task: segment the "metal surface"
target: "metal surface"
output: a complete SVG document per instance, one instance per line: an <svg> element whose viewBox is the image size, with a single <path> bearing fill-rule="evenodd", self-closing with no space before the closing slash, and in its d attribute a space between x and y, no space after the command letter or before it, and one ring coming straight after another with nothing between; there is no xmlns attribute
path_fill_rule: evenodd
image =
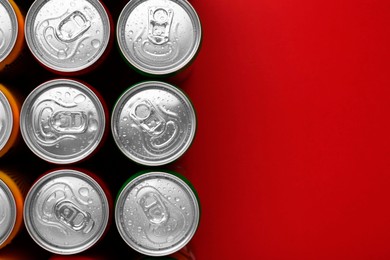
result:
<svg viewBox="0 0 390 260"><path fill-rule="evenodd" d="M96 181L89 176L79 171L71 170L58 170L45 175L36 182L27 194L24 210L24 219L27 230L36 243L46 250L54 253L67 255L81 252L89 248L97 242L101 237L106 229L109 217L108 201L103 190Z"/></svg>
<svg viewBox="0 0 390 260"><path fill-rule="evenodd" d="M25 32L27 44L35 57L46 66L56 71L65 72L76 72L87 68L96 62L104 52L108 44L110 36L110 26L108 16L104 8L98 0L37 0L31 6L26 17Z"/></svg>
<svg viewBox="0 0 390 260"><path fill-rule="evenodd" d="M30 93L23 105L21 111L21 121L20 123L22 136L29 148L38 156L45 160L53 163L62 164L70 163L82 160L92 153L99 144L103 136L105 128L105 113L102 105L95 93L82 83L72 80L62 79L58 79L43 83Z"/></svg>
<svg viewBox="0 0 390 260"><path fill-rule="evenodd" d="M5 95L0 90L0 151L2 150L7 143L11 135L12 130L13 126L13 117L12 113L13 113L9 102Z"/></svg>
<svg viewBox="0 0 390 260"><path fill-rule="evenodd" d="M145 165L156 166L169 163L180 157L189 147L195 135L196 125L196 119L195 112L189 100L183 92L169 84L155 81L141 83L134 86L129 89L121 96L114 109L111 123L112 131L116 144L125 155L136 162Z"/></svg>
<svg viewBox="0 0 390 260"><path fill-rule="evenodd" d="M172 174L161 172L149 172L138 176L129 182L120 193L115 208L115 221L120 234L126 243L135 250L147 255L154 256L159 256L168 255L179 250L187 244L195 233L198 226L200 211L198 202L196 196L190 187L180 178Z"/></svg>
<svg viewBox="0 0 390 260"><path fill-rule="evenodd" d="M122 11L118 20L117 27L117 39L119 47L127 61L137 69L143 72L155 75L164 75L173 73L181 69L191 62L196 55L201 41L201 26L198 16L192 6L186 1L156 0L144 0L140 1L130 1Z"/></svg>
<svg viewBox="0 0 390 260"><path fill-rule="evenodd" d="M13 8L10 3L6 0L0 0L0 62L4 60L8 56L12 50L15 44L17 38L18 30L18 26L17 17Z"/></svg>
<svg viewBox="0 0 390 260"><path fill-rule="evenodd" d="M16 203L12 193L8 186L0 179L0 246L5 242L10 235L14 228L16 220Z"/></svg>

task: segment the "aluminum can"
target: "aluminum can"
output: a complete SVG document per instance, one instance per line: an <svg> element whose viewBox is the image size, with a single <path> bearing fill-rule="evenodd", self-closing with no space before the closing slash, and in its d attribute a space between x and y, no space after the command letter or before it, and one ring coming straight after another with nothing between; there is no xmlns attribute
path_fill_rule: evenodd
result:
<svg viewBox="0 0 390 260"><path fill-rule="evenodd" d="M18 138L19 134L19 111L20 107L16 97L7 89L4 85L0 84L0 157L6 154L15 144Z"/></svg>
<svg viewBox="0 0 390 260"><path fill-rule="evenodd" d="M26 17L25 33L27 45L36 59L45 67L54 72L60 74L74 75L88 72L97 65L101 57L106 55L105 51L109 49L111 30L110 16L102 4L97 0L36 0L30 7Z"/></svg>
<svg viewBox="0 0 390 260"><path fill-rule="evenodd" d="M126 61L138 71L151 76L168 76L176 73L188 66L195 58L200 47L202 35L200 20L195 10L187 1L159 0L143 0L139 1L131 0L123 9L118 19L116 31L118 45L121 52Z"/></svg>
<svg viewBox="0 0 390 260"><path fill-rule="evenodd" d="M96 149L103 139L106 126L106 112L102 103L94 90L90 87L78 81L67 79L57 79L43 83L31 92L25 100L22 106L20 122L22 137L29 148L39 157L49 162L59 164L67 164L77 162L90 156Z"/></svg>
<svg viewBox="0 0 390 260"><path fill-rule="evenodd" d="M146 81L138 84L130 88L120 97L115 106L112 114L111 123L112 134L116 143L119 148L127 157L140 164L151 166L157 166L169 163L177 159L184 154L191 144L194 138L196 130L196 118L195 111L189 99L182 91L171 85L163 82L153 81Z"/></svg>
<svg viewBox="0 0 390 260"><path fill-rule="evenodd" d="M134 177L130 178L119 193L115 207L115 221L119 232L124 241L133 249L143 254L151 256L166 256L178 251L188 243L196 232L199 223L200 215L200 207L196 193L191 184L183 177L177 174L156 171L138 174Z"/></svg>
<svg viewBox="0 0 390 260"><path fill-rule="evenodd" d="M22 227L23 221L23 203L27 188L27 184L22 180L20 175L13 173L0 170L0 249L11 243L14 237L18 234Z"/></svg>
<svg viewBox="0 0 390 260"><path fill-rule="evenodd" d="M24 18L20 10L13 0L0 0L0 74L2 75L7 72L7 71L18 58L22 52L24 43Z"/></svg>
<svg viewBox="0 0 390 260"><path fill-rule="evenodd" d="M79 253L86 250L97 243L105 233L109 222L110 212L109 200L107 194L97 180L84 172L72 169L63 169L50 172L44 175L35 182L27 195L24 210L24 221L27 231L35 242L44 249L55 254L67 255Z"/></svg>

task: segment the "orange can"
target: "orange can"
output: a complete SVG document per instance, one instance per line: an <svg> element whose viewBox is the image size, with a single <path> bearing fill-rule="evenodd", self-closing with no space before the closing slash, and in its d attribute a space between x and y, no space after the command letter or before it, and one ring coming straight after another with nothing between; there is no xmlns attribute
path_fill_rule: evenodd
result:
<svg viewBox="0 0 390 260"><path fill-rule="evenodd" d="M14 145L18 138L19 134L19 121L20 105L16 98L4 85L0 84L0 158L8 152Z"/></svg>
<svg viewBox="0 0 390 260"><path fill-rule="evenodd" d="M8 70L12 69L15 62L20 57L22 52L24 48L24 18L22 13L19 8L13 0L0 0L0 23L3 25L0 29L0 74L7 73Z"/></svg>
<svg viewBox="0 0 390 260"><path fill-rule="evenodd" d="M13 173L7 172L0 170L0 237L0 249L4 247L9 244L18 233L21 229L23 222L23 208L24 198L27 191L27 183L18 175Z"/></svg>

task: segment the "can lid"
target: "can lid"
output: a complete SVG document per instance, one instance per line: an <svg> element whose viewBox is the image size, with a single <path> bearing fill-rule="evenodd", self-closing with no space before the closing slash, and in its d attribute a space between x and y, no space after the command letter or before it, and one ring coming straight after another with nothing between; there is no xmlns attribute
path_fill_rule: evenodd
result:
<svg viewBox="0 0 390 260"><path fill-rule="evenodd" d="M195 233L197 229L200 217L200 210L198 201L196 195L189 185L179 177L175 175L163 172L149 172L138 176L129 182L122 190L119 195L115 208L115 219L118 230L121 236L128 245L135 250L141 253L152 256L162 256L171 254L179 250L189 242Z"/></svg>
<svg viewBox="0 0 390 260"><path fill-rule="evenodd" d="M202 32L199 18L193 7L186 1L158 0L143 0L139 1L129 1L120 14L117 25L117 40L121 51L127 61L137 69L143 72L154 75L166 75L176 72L184 67L194 59L200 46Z"/></svg>
<svg viewBox="0 0 390 260"><path fill-rule="evenodd" d="M13 114L12 109L8 100L2 91L0 91L0 151L2 150L7 143L11 135L13 126Z"/></svg>
<svg viewBox="0 0 390 260"><path fill-rule="evenodd" d="M195 111L190 101L182 91L171 85L163 82L153 81L149 81L140 83L130 88L121 96L114 108L111 121L111 126L114 139L118 147L127 157L140 164L151 166L157 166L169 163L180 157L190 146L195 135L196 129L196 120Z"/></svg>
<svg viewBox="0 0 390 260"><path fill-rule="evenodd" d="M60 72L76 72L87 68L93 64L101 57L109 43L110 35L110 23L108 15L101 3L97 0L53 0L49 1L35 1L31 6L26 17L25 30L26 40L29 47L34 56L47 67Z"/></svg>
<svg viewBox="0 0 390 260"><path fill-rule="evenodd" d="M66 255L79 253L93 246L101 237L104 233L107 227L109 216L109 206L107 198L101 186L90 176L82 172L74 170L63 169L51 172L40 178L32 187L27 195L24 207L24 217L25 225L29 234L37 244L48 251L53 253Z"/></svg>
<svg viewBox="0 0 390 260"><path fill-rule="evenodd" d="M13 8L8 0L0 0L0 25L1 23L0 30L0 62L4 60L10 53L12 51L17 39L18 29L18 24L17 17Z"/></svg>
<svg viewBox="0 0 390 260"><path fill-rule="evenodd" d="M24 102L21 111L20 125L22 136L29 148L39 157L49 162L60 164L66 164L76 162L85 158L89 155L96 149L103 137L105 129L105 116L104 109L99 99L92 90L85 85L75 80L63 79L57 79L43 83L31 92Z"/></svg>
<svg viewBox="0 0 390 260"><path fill-rule="evenodd" d="M16 213L17 215L16 207L16 203L12 193L8 186L0 179L0 246L6 241L12 232L14 228L16 221Z"/></svg>

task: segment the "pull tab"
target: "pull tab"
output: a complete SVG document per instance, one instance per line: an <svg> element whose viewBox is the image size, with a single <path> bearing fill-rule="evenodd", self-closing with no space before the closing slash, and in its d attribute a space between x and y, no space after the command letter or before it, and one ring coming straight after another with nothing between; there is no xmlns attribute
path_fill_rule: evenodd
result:
<svg viewBox="0 0 390 260"><path fill-rule="evenodd" d="M157 45L161 45L168 42L169 40L170 29L173 17L173 10L160 7L151 7L148 11L149 28L148 29L148 39L153 43Z"/></svg>
<svg viewBox="0 0 390 260"><path fill-rule="evenodd" d="M67 43L72 42L76 40L81 36L90 28L91 24L91 22L87 19L85 15L79 11L74 11L62 20L59 24L56 29L56 36L62 41Z"/></svg>
<svg viewBox="0 0 390 260"><path fill-rule="evenodd" d="M49 125L53 131L54 131L61 134L78 134L82 133L86 131L88 127L88 123L87 116L84 112L80 112L60 111L55 113L54 113L49 120Z"/></svg>
<svg viewBox="0 0 390 260"><path fill-rule="evenodd" d="M69 201L61 201L55 205L54 210L56 216L59 221L70 228L75 231L81 231L84 233L89 233L92 229L94 225L94 222L91 217L90 213L80 210L76 205Z"/></svg>
<svg viewBox="0 0 390 260"><path fill-rule="evenodd" d="M166 123L163 117L149 100L141 100L135 103L131 108L130 115L133 120L134 120L136 124L146 131L150 136L158 136L164 132Z"/></svg>
<svg viewBox="0 0 390 260"><path fill-rule="evenodd" d="M138 203L141 207L142 208L145 215L151 224L159 225L163 224L167 221L168 217L168 211L161 199L159 195L159 194L153 192L149 192L145 194L139 199Z"/></svg>

